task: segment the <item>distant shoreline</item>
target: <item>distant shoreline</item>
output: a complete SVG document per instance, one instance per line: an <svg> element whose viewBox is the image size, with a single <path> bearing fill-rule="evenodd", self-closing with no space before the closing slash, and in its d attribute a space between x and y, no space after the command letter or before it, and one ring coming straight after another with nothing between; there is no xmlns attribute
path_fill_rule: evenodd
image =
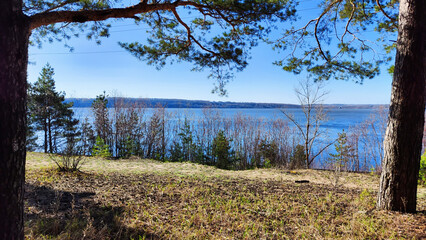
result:
<svg viewBox="0 0 426 240"><path fill-rule="evenodd" d="M112 107L116 101L123 101L127 104L142 104L149 108L163 107L168 108L222 108L235 109L240 108L253 109L257 108L264 109L295 108L300 108L300 105L292 104L270 103L239 102L221 101L190 100L180 99L143 98L108 98L108 107ZM325 107L329 109L369 109L381 107L387 107L387 105L379 104L324 104ZM90 107L95 98L67 98L65 102L74 102L74 108L85 108Z"/></svg>

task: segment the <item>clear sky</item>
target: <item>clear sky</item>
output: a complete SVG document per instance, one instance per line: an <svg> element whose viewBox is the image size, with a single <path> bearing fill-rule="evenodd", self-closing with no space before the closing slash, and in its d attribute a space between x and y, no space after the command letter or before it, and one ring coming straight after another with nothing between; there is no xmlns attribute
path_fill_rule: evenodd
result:
<svg viewBox="0 0 426 240"><path fill-rule="evenodd" d="M212 93L214 80L207 78L208 72L192 72L190 63L177 63L169 65L157 71L154 66L150 66L134 57L118 46L118 41L132 41L146 39L146 28L134 25L129 21L120 21L114 23L110 31L111 36L103 40L101 45L97 45L94 41L88 41L83 37L66 42L75 48L74 53L65 48L63 43L44 44L42 48L30 47L29 52L28 80L32 82L36 81L43 67L48 61L55 71L55 79L57 90L66 92L66 97L83 97L92 98L101 93L105 90L109 95L116 95L126 97L161 98L169 98L199 100L247 102L282 103L298 104L293 89L305 76L288 73L273 65L272 61L281 59L283 55L272 50L270 46L263 44L252 50L249 66L242 72L237 73L234 80L227 85L228 97L220 97ZM329 80L325 88L330 92L325 103L356 104L386 104L390 103L391 77L383 67L382 74L373 79L364 80L363 85L357 84L350 80L346 81ZM307 9L305 15L313 14Z"/></svg>

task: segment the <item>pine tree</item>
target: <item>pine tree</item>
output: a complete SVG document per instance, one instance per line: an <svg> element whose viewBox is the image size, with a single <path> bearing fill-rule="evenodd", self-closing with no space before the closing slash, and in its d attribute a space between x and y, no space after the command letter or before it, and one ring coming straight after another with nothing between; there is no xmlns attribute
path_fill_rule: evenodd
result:
<svg viewBox="0 0 426 240"><path fill-rule="evenodd" d="M43 68L37 81L29 86L29 90L28 105L29 113L32 119L28 122L33 122L36 130L43 131L44 135L44 141L43 146L44 152L55 153L53 152L58 152L58 147L62 143L62 139L66 141L70 137L64 136L71 130L66 130L67 127L74 127L78 124L77 120L73 119L72 103L65 103L65 93L56 91L55 82L53 78L54 70L48 62Z"/></svg>
<svg viewBox="0 0 426 240"><path fill-rule="evenodd" d="M105 143L105 141L99 136L97 136L95 144L92 151L92 155L95 156L105 158L111 157L111 154L109 149L109 145Z"/></svg>
<svg viewBox="0 0 426 240"><path fill-rule="evenodd" d="M225 135L223 131L219 131L216 137L214 138L213 143L212 149L213 157L215 161L217 167L223 169L231 169L232 167L233 161L232 157L233 153L231 149L230 140Z"/></svg>
<svg viewBox="0 0 426 240"><path fill-rule="evenodd" d="M37 142L36 142L38 138L36 134L36 132L33 119L29 111L27 109L27 121L26 140L26 150L29 151L35 151L37 148Z"/></svg>
<svg viewBox="0 0 426 240"><path fill-rule="evenodd" d="M111 142L110 139L112 137L111 132L111 124L110 122L108 108L107 109L108 101L108 97L104 90L103 94L96 96L96 98L92 103L92 109L94 116L94 126L96 134L96 136L100 137L104 142L108 144Z"/></svg>
<svg viewBox="0 0 426 240"><path fill-rule="evenodd" d="M192 130L191 131L191 126L189 123L188 119L185 118L183 127L180 129L180 133L178 134L181 141L182 151L182 153L184 161L193 161L194 159L194 152L195 148Z"/></svg>
<svg viewBox="0 0 426 240"><path fill-rule="evenodd" d="M336 153L332 153L331 152L329 161L333 166L334 170L339 172L345 167L347 171L347 164L350 158L352 150L348 144L347 140L347 136L343 129L342 133L338 133L338 138L334 145Z"/></svg>
<svg viewBox="0 0 426 240"><path fill-rule="evenodd" d="M170 150L170 160L173 162L182 162L184 160L184 156L182 151L182 147L180 143L180 141L176 140L172 143Z"/></svg>

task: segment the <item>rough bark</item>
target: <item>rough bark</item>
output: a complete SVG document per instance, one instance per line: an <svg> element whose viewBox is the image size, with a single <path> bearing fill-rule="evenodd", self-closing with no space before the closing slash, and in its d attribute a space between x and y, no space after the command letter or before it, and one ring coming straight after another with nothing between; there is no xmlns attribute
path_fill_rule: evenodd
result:
<svg viewBox="0 0 426 240"><path fill-rule="evenodd" d="M26 153L25 149L26 125L26 82L28 50L29 24L27 17L22 12L22 0L10 0L6 1L0 1L0 239L24 239L23 208L23 204L25 173L25 159Z"/></svg>
<svg viewBox="0 0 426 240"><path fill-rule="evenodd" d="M384 144L384 155L378 201L378 209L408 212L416 212L416 205L417 183L421 153L425 106L426 54L425 48L426 44L426 1L402 0L400 4L398 37L391 100L388 123Z"/></svg>

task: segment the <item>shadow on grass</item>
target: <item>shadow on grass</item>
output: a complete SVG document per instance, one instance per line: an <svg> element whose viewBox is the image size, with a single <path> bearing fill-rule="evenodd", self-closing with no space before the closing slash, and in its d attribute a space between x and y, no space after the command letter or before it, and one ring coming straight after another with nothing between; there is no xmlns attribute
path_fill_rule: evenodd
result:
<svg viewBox="0 0 426 240"><path fill-rule="evenodd" d="M122 221L125 211L123 207L104 206L94 201L95 196L95 192L80 192L58 191L49 187L25 184L25 229L26 239L126 239L160 239L160 237L146 232L141 229L137 229L126 226Z"/></svg>

